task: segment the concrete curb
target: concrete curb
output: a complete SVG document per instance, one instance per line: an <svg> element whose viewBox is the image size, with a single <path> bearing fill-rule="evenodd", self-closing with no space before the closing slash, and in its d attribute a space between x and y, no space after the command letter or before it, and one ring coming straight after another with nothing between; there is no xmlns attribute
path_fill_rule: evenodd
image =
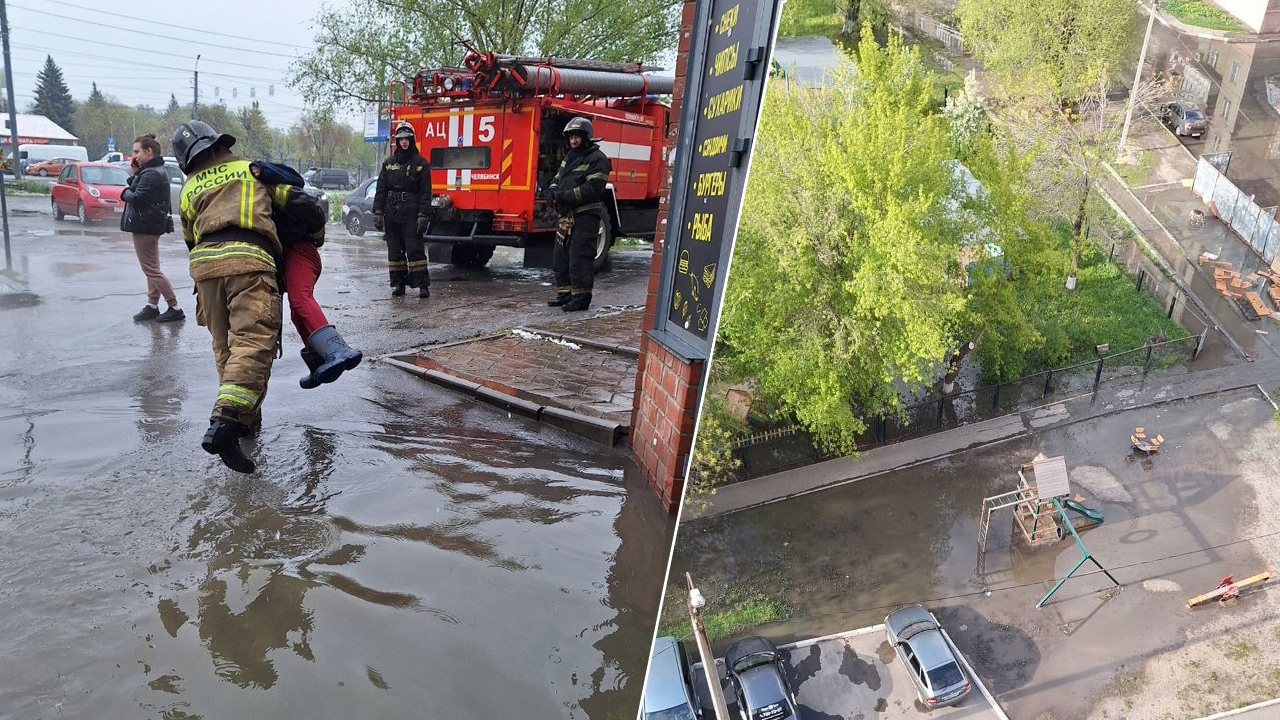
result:
<svg viewBox="0 0 1280 720"><path fill-rule="evenodd" d="M610 344L605 342L552 330L526 326L521 326L514 329L540 336L552 340L559 340L598 350L606 351L638 358L640 354L639 349L628 346Z"/></svg>
<svg viewBox="0 0 1280 720"><path fill-rule="evenodd" d="M593 441L611 447L617 445L626 434L626 428L618 423L556 407L544 405L482 386L438 370L424 368L414 363L402 360L397 356L416 355L416 352L402 352L380 357L378 361L399 368L430 382L518 415L543 422L569 431Z"/></svg>
<svg viewBox="0 0 1280 720"><path fill-rule="evenodd" d="M883 623L849 631L841 632L778 646L778 649L799 649L820 643L829 640L848 638L871 634L884 631L885 627Z"/></svg>
<svg viewBox="0 0 1280 720"><path fill-rule="evenodd" d="M1225 711L1202 717L1195 720L1221 720L1242 715L1250 712L1275 706L1280 706L1280 698L1276 698L1244 707Z"/></svg>
<svg viewBox="0 0 1280 720"><path fill-rule="evenodd" d="M1078 395L970 425L963 426L943 432L972 431L976 426L988 423L1009 422L1010 418L1019 417L1021 429L1008 435L996 437L983 442L973 443L937 454L913 459L865 474L847 477L724 511L700 514L694 517L682 518L682 523L725 516L859 481L870 479L893 472L944 459L981 447L988 447L1043 431L1125 412L1153 407L1175 402L1235 392L1243 390L1257 392L1270 404L1276 405L1258 383L1248 384L1195 392L1186 395L1127 406L1039 426L1028 425L1026 415L1088 397L1094 393ZM749 482L766 485L777 480L778 476L814 467L811 465L753 479ZM824 461L824 463L850 461L851 456ZM938 433L921 439L936 437L944 433ZM916 442L920 439L903 442Z"/></svg>

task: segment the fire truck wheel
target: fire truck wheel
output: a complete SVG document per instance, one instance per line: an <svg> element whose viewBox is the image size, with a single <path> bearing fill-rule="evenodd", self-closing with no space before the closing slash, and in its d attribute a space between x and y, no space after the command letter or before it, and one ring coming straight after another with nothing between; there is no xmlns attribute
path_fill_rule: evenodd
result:
<svg viewBox="0 0 1280 720"><path fill-rule="evenodd" d="M594 262L594 267L596 271L602 271L608 268L609 252L613 244L612 223L607 219L600 224L600 229L597 238L597 245L596 256Z"/></svg>
<svg viewBox="0 0 1280 720"><path fill-rule="evenodd" d="M482 268L489 262L494 253L494 246L488 245L456 245L452 247L451 263L456 266L467 268Z"/></svg>
<svg viewBox="0 0 1280 720"><path fill-rule="evenodd" d="M359 212L349 213L345 225L350 235L357 236L363 236L367 232Z"/></svg>

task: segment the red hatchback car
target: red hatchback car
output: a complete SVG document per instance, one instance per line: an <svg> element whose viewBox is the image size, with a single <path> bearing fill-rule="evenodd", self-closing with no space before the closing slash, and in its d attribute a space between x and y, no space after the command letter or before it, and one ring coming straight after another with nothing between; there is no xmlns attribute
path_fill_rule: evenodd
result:
<svg viewBox="0 0 1280 720"><path fill-rule="evenodd" d="M105 163L89 162L76 162L63 169L51 191L53 212L56 219L61 220L67 215L75 214L81 222L87 224L90 220L118 217L122 214L125 206L120 195L126 187L129 174L124 168Z"/></svg>

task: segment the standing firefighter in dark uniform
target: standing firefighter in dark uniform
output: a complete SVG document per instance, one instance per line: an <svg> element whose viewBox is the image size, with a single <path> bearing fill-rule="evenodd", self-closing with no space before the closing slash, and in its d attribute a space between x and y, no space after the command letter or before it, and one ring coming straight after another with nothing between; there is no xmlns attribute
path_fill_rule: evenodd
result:
<svg viewBox="0 0 1280 720"><path fill-rule="evenodd" d="M591 302L594 277L594 266L600 224L610 220L602 201L611 169L611 162L592 137L593 127L589 118L577 117L568 122L562 132L568 139L569 149L552 184L548 187L547 198L560 214L553 259L557 297L547 303L568 312L588 310Z"/></svg>
<svg viewBox="0 0 1280 720"><path fill-rule="evenodd" d="M431 170L428 162L417 150L413 127L408 122L400 121L394 134L394 151L381 165L373 207L374 228L384 231L388 249L390 282L395 296L404 295L406 284L419 289L419 298L429 298L429 282L428 262L422 237L427 228L431 210L432 189Z"/></svg>
<svg viewBox="0 0 1280 720"><path fill-rule="evenodd" d="M260 408L266 391L282 324L281 296L276 272L283 249L272 214L275 199L251 172L250 162L231 153L236 138L218 132L202 121L181 123L174 135L172 145L182 171L189 175L181 191L180 211L182 232L189 251L190 274L197 288L196 322L210 330L219 386L209 428L201 444L204 450L219 457L230 469L251 474L256 466L242 451L239 440L261 422ZM286 191L277 200L283 204L290 200Z"/></svg>

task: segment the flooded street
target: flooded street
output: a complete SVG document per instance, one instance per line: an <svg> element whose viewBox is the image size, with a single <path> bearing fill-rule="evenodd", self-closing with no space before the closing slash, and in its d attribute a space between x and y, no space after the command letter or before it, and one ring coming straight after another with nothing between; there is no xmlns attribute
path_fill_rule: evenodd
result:
<svg viewBox="0 0 1280 720"><path fill-rule="evenodd" d="M431 300L389 298L381 238L337 238L321 250L327 267L316 294L333 322L367 360L335 384L309 391L299 389L298 339L286 321L283 358L276 362L259 437L245 446L259 463L258 475L236 475L199 448L217 386L207 331L197 325L181 239L162 237L162 262L189 317L185 322L134 324L146 288L129 238L111 228L56 222L44 210L13 217L14 260L35 297L0 293L0 631L6 650L0 665L0 718L450 717L631 718L638 703L673 525L627 455L429 385L372 359L384 352L484 333L544 315L547 273L503 265L469 276L435 265ZM601 282L605 303L642 302L644 288L647 253L638 253ZM18 209L42 209L47 200L16 199Z"/></svg>

